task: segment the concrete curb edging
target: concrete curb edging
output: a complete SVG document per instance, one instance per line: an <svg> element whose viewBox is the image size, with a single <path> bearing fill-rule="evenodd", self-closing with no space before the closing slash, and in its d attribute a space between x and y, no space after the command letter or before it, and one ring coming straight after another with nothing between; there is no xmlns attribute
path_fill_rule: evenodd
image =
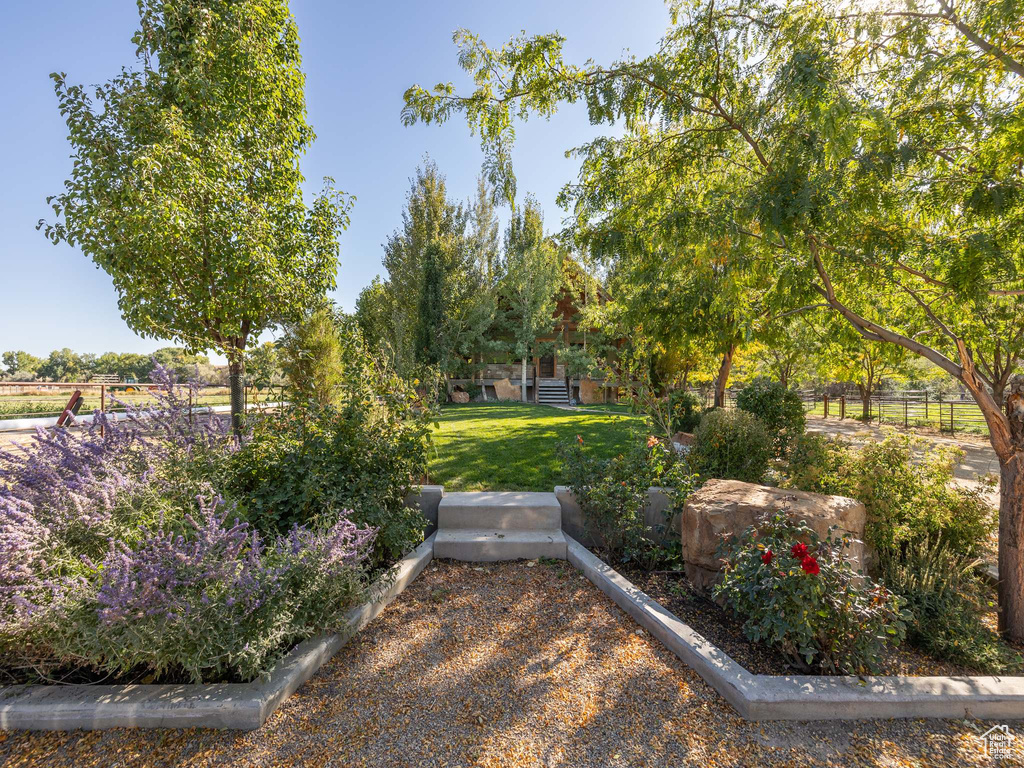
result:
<svg viewBox="0 0 1024 768"><path fill-rule="evenodd" d="M885 718L969 718L1000 721L1024 719L1024 677L965 676L961 677L919 677L783 676L752 674L601 560L568 534L568 560L605 594L689 666L730 703L742 717L751 720L847 720Z"/></svg>
<svg viewBox="0 0 1024 768"><path fill-rule="evenodd" d="M230 729L254 729L260 727L273 712L359 631L368 624L418 576L434 557L432 536L396 564L393 579L387 577L371 586L369 601L348 611L343 628L337 633L301 642L275 666L266 679L243 684L149 685L24 685L0 687L0 729L56 730L101 729L121 727L164 728L208 727Z"/></svg>

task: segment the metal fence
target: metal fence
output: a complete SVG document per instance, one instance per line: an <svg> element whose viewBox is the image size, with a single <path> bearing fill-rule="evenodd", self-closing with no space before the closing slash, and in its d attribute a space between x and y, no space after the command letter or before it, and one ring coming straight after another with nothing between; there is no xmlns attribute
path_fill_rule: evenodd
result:
<svg viewBox="0 0 1024 768"><path fill-rule="evenodd" d="M963 432L988 434L987 423L973 399L962 397L945 397L922 390L877 393L872 395L867 404L867 413L864 415L865 405L859 395L829 395L809 390L799 391L807 412L824 418L893 424L909 427L927 427L950 433ZM707 408L713 403L713 390L709 388L691 389ZM725 407L735 407L735 397L739 390L726 390Z"/></svg>
<svg viewBox="0 0 1024 768"><path fill-rule="evenodd" d="M860 396L818 394L806 392L801 394L808 412L825 418L854 419L870 422L895 424L907 427L927 427L950 433L963 432L987 434L988 428L982 413L973 399L962 397L945 397L924 391L907 391L903 392L884 392L873 394L865 405Z"/></svg>
<svg viewBox="0 0 1024 768"><path fill-rule="evenodd" d="M120 412L125 410L125 403L142 404L155 398L151 392L157 388L149 383L117 383L92 381L76 383L54 382L0 382L0 423L40 419L52 420L54 425L65 422L73 415L90 413L97 409L106 412ZM182 395L189 398L189 405L198 407L229 404L228 390L224 387L208 386L199 388L193 399L192 389L182 386Z"/></svg>

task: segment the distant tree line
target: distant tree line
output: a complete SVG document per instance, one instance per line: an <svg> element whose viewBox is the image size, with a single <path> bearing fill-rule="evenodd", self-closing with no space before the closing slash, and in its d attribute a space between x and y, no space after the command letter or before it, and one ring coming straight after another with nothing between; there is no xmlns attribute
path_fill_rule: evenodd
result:
<svg viewBox="0 0 1024 768"><path fill-rule="evenodd" d="M66 382L87 381L97 375L115 375L122 380L146 381L155 361L174 370L180 377L187 378L195 374L197 366L210 367L210 360L206 355L190 354L179 347L163 347L150 354L107 352L99 355L88 353L79 353L67 348L52 351L47 357L38 357L23 350L5 351L0 358L5 379L21 381L41 381Z"/></svg>

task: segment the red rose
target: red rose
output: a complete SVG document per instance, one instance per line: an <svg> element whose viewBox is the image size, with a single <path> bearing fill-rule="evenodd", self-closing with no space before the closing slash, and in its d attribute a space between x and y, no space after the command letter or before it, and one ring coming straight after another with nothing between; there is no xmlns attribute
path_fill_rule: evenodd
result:
<svg viewBox="0 0 1024 768"><path fill-rule="evenodd" d="M769 549L764 552L761 557L763 564L770 565L774 556L772 550Z"/></svg>
<svg viewBox="0 0 1024 768"><path fill-rule="evenodd" d="M808 550L806 544L799 542L792 546L791 553L794 558L801 560L808 556Z"/></svg>
<svg viewBox="0 0 1024 768"><path fill-rule="evenodd" d="M820 568L817 560L812 556L808 555L802 559L801 566L805 573L812 575L816 575L820 573Z"/></svg>

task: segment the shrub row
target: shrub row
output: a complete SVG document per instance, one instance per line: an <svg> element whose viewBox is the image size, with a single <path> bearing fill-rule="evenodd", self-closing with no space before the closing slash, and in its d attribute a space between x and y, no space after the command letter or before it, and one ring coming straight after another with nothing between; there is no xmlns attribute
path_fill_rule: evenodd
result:
<svg viewBox="0 0 1024 768"><path fill-rule="evenodd" d="M158 366L151 378L163 387L155 407L126 406L128 419L115 421L102 414L85 432L62 430L40 435L26 451L0 453L0 666L11 680L51 679L71 673L75 679L115 678L146 681L245 681L265 672L296 642L336 626L348 609L364 598L368 582L421 540L426 521L403 500L425 467L425 421L413 408L414 393L366 358L357 339L348 344L342 393L325 407L308 401L279 414L258 416L253 430L239 441L228 435L224 421L194 421L172 375Z"/></svg>

